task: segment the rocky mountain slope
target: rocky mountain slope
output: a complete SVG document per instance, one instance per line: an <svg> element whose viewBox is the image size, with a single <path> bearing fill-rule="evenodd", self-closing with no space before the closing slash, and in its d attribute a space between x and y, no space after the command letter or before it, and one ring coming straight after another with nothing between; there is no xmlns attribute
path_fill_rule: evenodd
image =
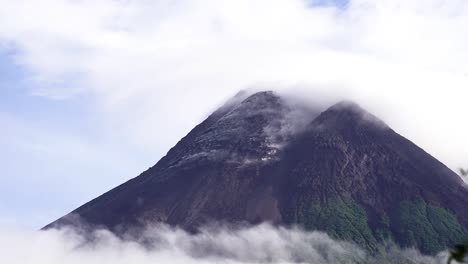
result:
<svg viewBox="0 0 468 264"><path fill-rule="evenodd" d="M216 111L181 140L154 166L136 177L82 206L45 228L74 224L75 216L95 227L105 227L119 234L131 228L157 222L162 222L192 230L212 221L259 223L265 221L283 225L301 225L310 230L322 230L337 238L352 240L373 252L379 251L383 241L390 239L405 247L415 246L427 253L434 253L468 237L468 188L456 174L416 145L395 132L380 120L351 102L341 102L320 113L311 109L293 104L272 92L261 92L248 96L240 94Z"/></svg>

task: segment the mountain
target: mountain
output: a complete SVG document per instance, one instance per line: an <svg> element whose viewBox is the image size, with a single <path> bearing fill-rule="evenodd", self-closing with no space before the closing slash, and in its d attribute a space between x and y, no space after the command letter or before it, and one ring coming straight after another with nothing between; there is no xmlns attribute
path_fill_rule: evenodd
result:
<svg viewBox="0 0 468 264"><path fill-rule="evenodd" d="M334 237L354 241L372 252L379 252L383 241L390 239L405 247L417 247L425 253L435 253L457 242L468 238L468 188L456 174L423 150L397 133L376 117L351 102L340 102L321 112L300 104L295 104L268 90L251 95L239 94L211 115L182 139L155 165L138 176L80 207L69 214L50 224L46 228L77 224L76 217L93 227L105 227L118 234L149 223L162 222L194 231L201 225L214 221L223 221L233 223L258 223L267 221L280 225L299 225L311 230L322 230Z"/></svg>

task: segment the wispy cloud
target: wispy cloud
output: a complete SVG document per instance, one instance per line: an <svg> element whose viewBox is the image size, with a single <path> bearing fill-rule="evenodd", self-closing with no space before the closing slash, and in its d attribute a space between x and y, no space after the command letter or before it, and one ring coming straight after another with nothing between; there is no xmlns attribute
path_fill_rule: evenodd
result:
<svg viewBox="0 0 468 264"><path fill-rule="evenodd" d="M464 121L466 90L468 83L468 28L468 3L462 0L400 0L388 1L352 0L343 8L326 4L312 5L307 1L298 0L200 1L117 1L111 0L89 1L47 0L39 2L3 0L0 12L0 43L15 50L15 61L30 72L29 81L34 83L31 94L59 99L86 94L95 99L109 127L126 134L133 143L146 147L171 146L167 142L175 142L223 100L240 89L260 83L280 83L284 85L308 84L310 94L335 86L348 91L350 99L356 99L400 131L452 166L467 162L468 145L464 136L467 126Z"/></svg>
<svg viewBox="0 0 468 264"><path fill-rule="evenodd" d="M156 160L225 99L248 86L293 90L308 102L323 104L340 99L355 100L395 129L453 168L467 166L468 148L466 115L468 92L468 3L464 0L350 0L344 8L328 3L341 1L264 0L199 0L195 1L71 0L0 0L0 46L24 72L18 77L32 96L68 102L77 98L85 98L80 107L88 110L96 122L77 125L82 115L41 123L45 118L54 119L47 113L35 108L36 114L21 122L21 115L12 112L12 117L0 116L0 136L2 168L10 168L11 174L2 174L10 191L27 182L40 182L45 190L34 195L56 201L55 186L63 191L90 185L97 190L68 205L70 209L129 177L135 176ZM87 135L84 131L88 125L94 127L101 136ZM61 127L82 127L71 134L61 131ZM16 107L33 107L27 103ZM143 152L154 157L141 157ZM5 200L17 201L9 196ZM12 108L16 102L8 102Z"/></svg>
<svg viewBox="0 0 468 264"><path fill-rule="evenodd" d="M146 244L140 244L132 240L121 240L105 230L98 231L94 233L92 242L85 242L89 239L71 230L53 230L31 233L9 231L1 230L0 243L0 251L4 262L12 264L33 264L116 263L138 263L142 264L151 263L314 263L318 264L337 263L382 263L383 259L370 256L357 246L351 243L333 240L325 234L320 232L308 232L295 228L290 229L273 227L267 224L257 226L232 228L224 226L210 227L204 228L199 234L189 234L182 230L161 225L147 229L143 234ZM394 246L390 246L385 257L385 263L422 263L426 264L445 263L443 253L436 257L425 256L412 249L403 250Z"/></svg>

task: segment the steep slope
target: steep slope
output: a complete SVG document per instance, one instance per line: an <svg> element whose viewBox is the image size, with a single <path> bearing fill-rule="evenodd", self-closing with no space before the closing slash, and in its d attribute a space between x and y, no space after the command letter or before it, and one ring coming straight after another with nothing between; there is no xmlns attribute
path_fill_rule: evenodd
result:
<svg viewBox="0 0 468 264"><path fill-rule="evenodd" d="M467 237L468 217L468 190L457 175L421 149L396 133L375 117L350 102L339 103L319 114L309 108L298 108L271 92L260 92L244 98L240 95L215 112L180 141L156 165L135 178L93 200L47 227L76 224L74 217L78 216L92 226L103 226L117 233L139 226L160 221L192 230L211 220L254 223L269 221L278 224L300 224L309 229L323 230L336 237L353 240L372 251L379 251L379 242L390 238L404 246L416 246L426 252L433 253Z"/></svg>
<svg viewBox="0 0 468 264"><path fill-rule="evenodd" d="M72 215L78 215L91 224L104 225L112 230L133 226L142 222L162 221L187 228L194 227L211 219L234 221L272 220L280 215L275 210L256 204L262 195L269 196L262 183L258 183L260 166L274 163L278 157L277 153L281 144L290 133L287 128L296 124L287 123L285 117L294 112L282 99L270 92L261 92L243 99L243 94L233 99L210 116L173 147L156 165L135 178L75 210ZM74 221L73 217L64 217L56 223L64 224L68 221ZM257 212L256 207L271 211L268 217L262 212Z"/></svg>
<svg viewBox="0 0 468 264"><path fill-rule="evenodd" d="M416 246L425 252L435 253L448 245L467 238L466 228L468 224L468 191L458 176L424 151L392 130L381 121L352 103L346 102L335 105L324 112L312 122L307 131L290 145L285 157L284 184L288 186L284 193L293 195L288 199L281 199L289 202L285 207L291 223L303 223L307 228L325 230L339 238L350 238L372 250L376 250L377 242L390 238L404 246Z"/></svg>

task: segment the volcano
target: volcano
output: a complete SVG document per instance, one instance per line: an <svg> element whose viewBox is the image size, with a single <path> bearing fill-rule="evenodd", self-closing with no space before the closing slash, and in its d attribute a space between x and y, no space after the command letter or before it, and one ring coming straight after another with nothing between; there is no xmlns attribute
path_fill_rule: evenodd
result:
<svg viewBox="0 0 468 264"><path fill-rule="evenodd" d="M308 230L321 230L336 238L353 241L372 252L378 251L384 241L391 240L404 247L416 247L425 253L435 253L468 238L468 189L458 175L420 148L394 131L382 121L352 102L340 102L322 111L290 102L274 92L268 91L247 95L241 92L212 114L183 138L159 161L145 172L87 203L44 228L77 225L76 217L95 228L106 228L118 234L135 227L160 222L192 231L211 222L244 223L254 224L264 222L287 226L298 225Z"/></svg>

